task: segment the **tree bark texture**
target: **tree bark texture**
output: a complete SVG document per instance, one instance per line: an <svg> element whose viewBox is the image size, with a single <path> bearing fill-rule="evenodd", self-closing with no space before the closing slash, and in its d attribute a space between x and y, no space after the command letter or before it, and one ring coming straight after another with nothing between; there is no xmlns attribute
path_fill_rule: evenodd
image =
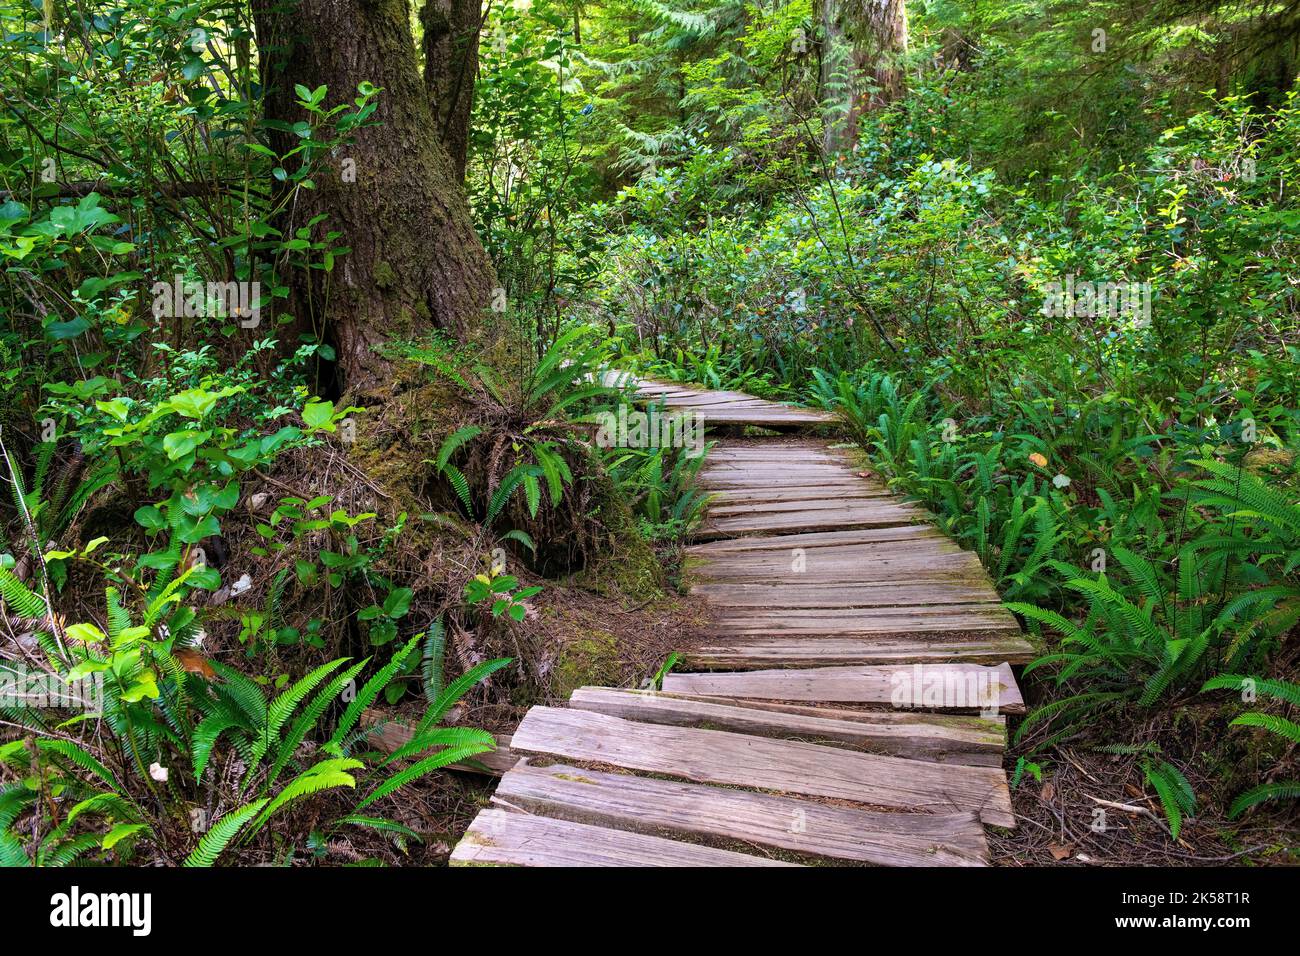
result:
<svg viewBox="0 0 1300 956"><path fill-rule="evenodd" d="M364 80L382 89L372 122L313 177L317 188L300 191L279 227L287 237L320 214L327 217L313 228L313 239L335 230L350 252L338 259L332 272L295 269L290 279L292 311L335 346L342 391L369 391L386 380L390 365L373 348L389 340L409 338L436 328L462 335L486 313L497 277L474 229L458 168L441 141L433 107L419 73L406 0L252 0L262 66L266 117L290 123L308 119L296 102L294 86L328 85L327 104L352 100ZM273 133L271 146L282 155L298 138L291 133Z"/></svg>

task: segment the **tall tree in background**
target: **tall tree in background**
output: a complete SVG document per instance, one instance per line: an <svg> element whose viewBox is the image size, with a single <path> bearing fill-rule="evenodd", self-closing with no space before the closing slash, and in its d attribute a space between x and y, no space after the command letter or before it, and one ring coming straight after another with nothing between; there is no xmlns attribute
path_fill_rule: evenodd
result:
<svg viewBox="0 0 1300 956"><path fill-rule="evenodd" d="M420 77L406 0L253 0L268 119L291 124L308 118L296 102L295 86L327 85L329 103L350 99L363 81L380 88L375 123L359 130L354 144L339 155L339 167L317 181L288 212L280 231L287 236L323 215L312 227L315 236L341 231L339 242L350 250L331 272L296 270L291 305L299 321L308 321L335 346L343 388L352 392L369 390L387 380L388 364L373 348L389 338L409 337L434 328L464 333L489 303L496 281L493 267L475 231L458 167L443 145L426 85ZM272 145L281 155L293 147L293 132L275 132ZM476 58L477 46L465 54Z"/></svg>
<svg viewBox="0 0 1300 956"><path fill-rule="evenodd" d="M859 119L862 113L895 102L905 91L904 59L908 44L908 25L905 0L821 0L821 15L825 46L822 63L822 89L826 101L825 150L829 153L851 148L857 142Z"/></svg>
<svg viewBox="0 0 1300 956"><path fill-rule="evenodd" d="M483 18L481 0L427 0L419 13L423 32L424 77L438 125L439 136L450 156L459 177L463 179L467 161L470 119L474 97L474 88L478 70L478 49Z"/></svg>

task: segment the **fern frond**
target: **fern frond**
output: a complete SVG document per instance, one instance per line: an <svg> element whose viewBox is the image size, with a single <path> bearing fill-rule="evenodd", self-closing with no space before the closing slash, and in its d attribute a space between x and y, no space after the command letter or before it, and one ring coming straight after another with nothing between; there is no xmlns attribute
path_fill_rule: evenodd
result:
<svg viewBox="0 0 1300 956"><path fill-rule="evenodd" d="M1261 694L1300 707L1300 685L1286 681L1233 674L1223 674L1210 679L1201 687L1201 692L1222 689L1240 691L1251 689L1257 694Z"/></svg>
<svg viewBox="0 0 1300 956"><path fill-rule="evenodd" d="M414 737L391 754L381 766L385 766L416 755L439 746L462 747L472 745L480 745L487 748L485 752L495 750L496 746L494 737L485 730L468 727L448 727L435 729Z"/></svg>
<svg viewBox="0 0 1300 956"><path fill-rule="evenodd" d="M1171 838L1176 841L1180 837L1184 812L1191 812L1188 801L1194 809L1194 797L1182 773L1165 761L1148 760L1143 762L1144 774L1157 793L1169 825Z"/></svg>
<svg viewBox="0 0 1300 956"><path fill-rule="evenodd" d="M320 690L297 718L289 731L281 741L277 749L276 759L267 776L267 786L274 783L305 737L326 710L369 662L371 658L366 658L336 676Z"/></svg>
<svg viewBox="0 0 1300 956"><path fill-rule="evenodd" d="M49 851L42 847L40 854L40 865L48 867L68 867L80 857L87 853L100 848L101 838L96 834L83 834L61 843Z"/></svg>
<svg viewBox="0 0 1300 956"><path fill-rule="evenodd" d="M38 742L38 749L56 753L64 757L82 769L93 774L108 785L116 793L120 793L122 788L112 773L94 757L77 744L69 740L41 738Z"/></svg>
<svg viewBox="0 0 1300 956"><path fill-rule="evenodd" d="M464 673L445 688L426 712L419 725L417 735L422 733L442 719L444 715L470 688L496 671L511 663L513 658L499 658L479 663Z"/></svg>
<svg viewBox="0 0 1300 956"><path fill-rule="evenodd" d="M1283 799L1292 800L1300 799L1300 781L1294 780L1262 784L1244 792L1234 799L1228 813L1229 819L1235 819L1252 807L1266 801Z"/></svg>
<svg viewBox="0 0 1300 956"><path fill-rule="evenodd" d="M329 789L340 787L356 788L355 778L346 771L365 768L360 760L349 758L335 758L321 761L289 782L258 815L242 839L251 839L277 810L296 800Z"/></svg>
<svg viewBox="0 0 1300 956"><path fill-rule="evenodd" d="M443 473L448 479L468 514L473 516L473 507L470 489L468 481L461 471L454 466L448 465L443 468Z"/></svg>
<svg viewBox="0 0 1300 956"><path fill-rule="evenodd" d="M0 567L0 595L13 614L22 618L35 619L45 619L48 610L44 600L8 569Z"/></svg>
<svg viewBox="0 0 1300 956"><path fill-rule="evenodd" d="M1240 715L1231 722L1231 726L1246 726L1259 727L1285 738L1294 743L1300 743L1300 725L1286 718L1277 715L1251 711Z"/></svg>
<svg viewBox="0 0 1300 956"><path fill-rule="evenodd" d="M457 748L448 748L405 769L380 785L355 807L358 812L378 800L387 796L406 784L412 781L451 764L460 762L491 749L480 744L475 744Z"/></svg>
<svg viewBox="0 0 1300 956"><path fill-rule="evenodd" d="M451 434L441 445L435 461L436 468L440 473L446 468L451 457L461 446L481 434L483 430L482 426L473 425L460 428Z"/></svg>
<svg viewBox="0 0 1300 956"><path fill-rule="evenodd" d="M1151 562L1127 549L1116 545L1112 550L1113 555L1137 586L1142 594L1155 606L1161 605L1165 600L1165 590L1161 583Z"/></svg>
<svg viewBox="0 0 1300 956"><path fill-rule="evenodd" d="M205 718L196 726L191 737L191 755L196 782L201 782L203 774L210 759L212 751L221 734L229 730L241 727L241 721L224 714L217 714Z"/></svg>
<svg viewBox="0 0 1300 956"><path fill-rule="evenodd" d="M348 825L360 826L384 832L393 833L422 842L423 837L418 833L410 828L396 822L380 817L373 817L356 814L351 814L334 822L333 827Z"/></svg>
<svg viewBox="0 0 1300 956"><path fill-rule="evenodd" d="M368 680L356 697L347 707L327 745L337 750L340 743L360 718L365 708L369 706L383 689L406 665L406 660L419 639L418 635L410 639L405 646L394 655L390 662Z"/></svg>
<svg viewBox="0 0 1300 956"><path fill-rule="evenodd" d="M422 681L422 689L427 702L431 704L436 701L442 690L446 641L443 620L439 618L433 622L423 644L421 669Z"/></svg>
<svg viewBox="0 0 1300 956"><path fill-rule="evenodd" d="M214 824L200 840L198 845L184 861L183 866L190 868L207 868L213 866L220 855L239 832L246 822L258 814L269 801L265 798L254 801L227 814Z"/></svg>
<svg viewBox="0 0 1300 956"><path fill-rule="evenodd" d="M264 694L258 685L244 674L217 661L212 661L212 666L223 679L223 683L214 685L215 692L225 699L241 713L251 728L260 728L265 725L267 718L267 702Z"/></svg>

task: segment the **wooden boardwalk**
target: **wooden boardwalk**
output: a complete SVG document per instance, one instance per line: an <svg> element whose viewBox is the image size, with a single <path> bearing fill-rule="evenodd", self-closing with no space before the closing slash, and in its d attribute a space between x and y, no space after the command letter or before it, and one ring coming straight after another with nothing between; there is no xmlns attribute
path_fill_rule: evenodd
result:
<svg viewBox="0 0 1300 956"><path fill-rule="evenodd" d="M719 438L699 475L713 497L687 558L691 593L714 611L703 642L685 655L682 672L669 673L660 692L586 686L574 692L566 707L533 707L494 763L505 770L489 809L481 812L451 855L453 865L598 866L735 866L834 863L909 866L977 866L989 863L984 826L1015 826L1002 758L1006 740L1005 714L1025 711L1010 665L1027 662L1034 652L1000 602L977 559L934 530L828 439L780 436ZM701 415L705 426L737 431L742 425L787 432L834 425L831 415L730 392L707 391L620 375L641 399Z"/></svg>

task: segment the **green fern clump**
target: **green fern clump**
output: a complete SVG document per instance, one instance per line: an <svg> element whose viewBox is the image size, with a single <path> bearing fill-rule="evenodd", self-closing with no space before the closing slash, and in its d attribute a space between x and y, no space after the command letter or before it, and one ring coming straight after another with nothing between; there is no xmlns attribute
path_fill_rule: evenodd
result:
<svg viewBox="0 0 1300 956"><path fill-rule="evenodd" d="M575 423L581 420L580 408L616 397L619 390L605 383L604 364L608 350L591 327L577 325L559 336L523 377L517 389L504 388L493 369L477 364L467 375L455 370L451 379L472 398L487 406L484 415L488 424L467 424L455 430L442 442L431 464L446 478L467 515L491 527L506 510L511 501L521 496L528 515L536 519L545 494L552 508L558 507L575 478L569 461L581 456ZM486 465L485 488L474 489L461 464L476 449ZM501 470L500 463L512 458L508 466ZM435 366L442 372L445 362Z"/></svg>
<svg viewBox="0 0 1300 956"><path fill-rule="evenodd" d="M697 486L696 479L710 448L710 443L698 452L675 448L656 447L645 449L618 447L605 450L605 466L638 518L645 535L652 540L674 539L684 537L701 520L708 501L708 495Z"/></svg>
<svg viewBox="0 0 1300 956"><path fill-rule="evenodd" d="M1294 708L1300 708L1300 684L1280 680L1249 677L1225 673L1208 680L1202 688L1202 692L1217 690L1237 690L1245 694L1260 695ZM1237 818L1254 806L1267 801L1300 799L1300 780L1287 780L1262 783L1243 792L1234 799L1229 809L1229 818ZM1257 727L1286 741L1292 745L1300 744L1300 724L1286 716L1255 710L1244 712L1231 721L1231 726Z"/></svg>
<svg viewBox="0 0 1300 956"><path fill-rule="evenodd" d="M976 552L1000 591L1008 598L1034 600L1044 597L1056 583L1050 563L1058 557L1065 532L1059 515L1065 510L1058 494L1042 487L1032 474L1019 479L1007 466L1004 441L984 435L968 440L950 416L930 414L928 390L920 389L905 399L896 380L889 374L870 372L855 376L843 372L833 378L822 369L814 369L812 391L816 402L842 416L858 443L894 487L929 509L942 529Z"/></svg>
<svg viewBox="0 0 1300 956"><path fill-rule="evenodd" d="M271 697L256 680L219 662L208 661L209 677L181 665L176 635L158 641L150 625L137 625L117 588L106 593L106 629L88 623L69 626L73 657L70 675L105 674L103 701L104 736L83 744L49 735L40 719L32 724L41 735L0 745L0 762L21 769L20 782L0 790L0 861L7 865L67 865L91 853L122 855L143 844L164 845L159 836L172 825L171 799L191 803L227 778L211 772L220 750L223 767L243 765L228 796L240 804L205 831L184 861L187 866L211 866L232 846L250 847L272 818L288 815L294 807L329 791L366 790L331 828L356 824L384 828L382 819L356 813L443 766L468 760L495 747L491 734L473 728L437 726L449 709L480 681L510 663L509 658L485 661L444 686L440 627L427 643L423 634L414 636L353 694L345 694L371 662L341 658L319 665ZM369 752L353 753L377 728L358 728L363 713L391 682L403 675L421 646L427 655L424 685L429 704L413 741L378 764ZM71 808L54 826L39 827L42 839L29 857L26 818L45 815L50 791ZM164 591L147 609L143 619L158 622L161 607L173 604L178 590ZM21 582L8 582L8 599L25 606L34 596ZM417 762L399 769L392 765L409 757ZM179 589L192 568L176 580Z"/></svg>

